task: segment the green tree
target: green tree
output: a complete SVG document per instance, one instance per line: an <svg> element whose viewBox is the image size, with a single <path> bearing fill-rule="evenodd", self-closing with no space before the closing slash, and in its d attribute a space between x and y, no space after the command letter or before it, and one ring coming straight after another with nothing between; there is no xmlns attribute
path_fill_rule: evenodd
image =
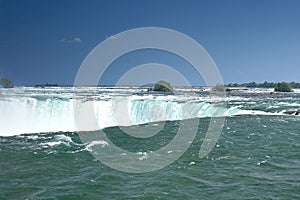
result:
<svg viewBox="0 0 300 200"><path fill-rule="evenodd" d="M157 82L154 87L153 91L168 92L173 92L173 88L170 83L166 82L166 81L161 80Z"/></svg>
<svg viewBox="0 0 300 200"><path fill-rule="evenodd" d="M274 89L276 92L292 92L291 85L290 83L284 82L281 82L277 83L277 84Z"/></svg>
<svg viewBox="0 0 300 200"><path fill-rule="evenodd" d="M292 82L290 83L292 88L300 88L300 83Z"/></svg>
<svg viewBox="0 0 300 200"><path fill-rule="evenodd" d="M256 82L252 81L252 82L246 84L246 87L254 88L259 86L258 85Z"/></svg>
<svg viewBox="0 0 300 200"><path fill-rule="evenodd" d="M0 84L5 88L13 88L14 86L13 82L7 78L1 78L0 80Z"/></svg>

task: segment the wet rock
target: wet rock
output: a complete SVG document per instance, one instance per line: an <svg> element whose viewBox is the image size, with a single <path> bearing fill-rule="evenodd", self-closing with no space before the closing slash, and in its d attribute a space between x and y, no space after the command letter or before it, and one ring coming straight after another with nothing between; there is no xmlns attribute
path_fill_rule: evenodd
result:
<svg viewBox="0 0 300 200"><path fill-rule="evenodd" d="M296 110L292 111L285 111L284 114L295 115L300 115L300 110Z"/></svg>

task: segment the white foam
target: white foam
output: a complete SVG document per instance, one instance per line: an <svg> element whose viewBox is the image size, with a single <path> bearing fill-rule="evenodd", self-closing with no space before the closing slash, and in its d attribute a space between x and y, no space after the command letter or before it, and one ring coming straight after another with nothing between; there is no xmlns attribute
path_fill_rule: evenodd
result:
<svg viewBox="0 0 300 200"><path fill-rule="evenodd" d="M293 89L293 92L296 93L300 93L300 89Z"/></svg>
<svg viewBox="0 0 300 200"><path fill-rule="evenodd" d="M241 110L237 111L234 115L283 115L280 113L275 113L267 112L256 110Z"/></svg>
<svg viewBox="0 0 300 200"><path fill-rule="evenodd" d="M71 138L72 137L67 136L62 134L63 135L56 135L54 136L55 140L69 142L69 143L73 143L73 142Z"/></svg>
<svg viewBox="0 0 300 200"><path fill-rule="evenodd" d="M106 141L102 140L98 140L100 141L93 141L88 144L85 149L85 150L90 151L92 151L92 147L96 145L101 145L102 148L109 145Z"/></svg>
<svg viewBox="0 0 300 200"><path fill-rule="evenodd" d="M56 146L62 144L62 142L60 141L57 141L53 142L41 143L40 145L45 148L50 147Z"/></svg>

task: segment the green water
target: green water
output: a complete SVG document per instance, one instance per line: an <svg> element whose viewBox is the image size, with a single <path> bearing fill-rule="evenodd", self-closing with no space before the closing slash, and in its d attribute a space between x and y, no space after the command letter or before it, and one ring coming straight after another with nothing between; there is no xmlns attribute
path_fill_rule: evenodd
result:
<svg viewBox="0 0 300 200"><path fill-rule="evenodd" d="M78 133L65 133L65 132L24 135L7 137L0 137L0 199L300 199L300 118L296 116L270 116L245 115L239 116L227 117L222 134L215 147L205 158L199 159L198 153L208 126L209 118L200 119L199 129L195 139L188 150L177 160L170 165L160 170L148 173L136 174L121 172L110 168L95 159L81 142ZM165 123L162 132L148 139L131 138L127 135L122 133L119 128L115 127L104 129L108 136L115 144L129 151L140 151L155 150L168 143L176 133L179 121ZM192 120L185 120L184 123L190 123ZM133 130L139 126L132 126Z"/></svg>

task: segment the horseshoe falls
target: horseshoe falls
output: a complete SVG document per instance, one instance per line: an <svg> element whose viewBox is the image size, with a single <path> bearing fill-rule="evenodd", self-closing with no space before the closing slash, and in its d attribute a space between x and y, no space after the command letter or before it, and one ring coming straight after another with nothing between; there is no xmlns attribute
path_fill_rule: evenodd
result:
<svg viewBox="0 0 300 200"><path fill-rule="evenodd" d="M215 97L208 92L211 88L175 88L175 94L148 92L146 88L126 87L84 87L80 88L64 87L43 88L17 87L12 89L0 89L0 156L1 160L0 171L0 199L139 199L238 199L242 197L248 199L300 199L300 116L296 114L300 109L300 90L289 93L274 93L269 89L252 89L234 90L223 98ZM142 171L149 166L154 166L158 169L144 173L130 173L121 170L124 162L125 167L137 168ZM206 157L199 158L199 149L208 144L210 140L214 140ZM215 128L220 135L213 137L207 133ZM223 118L219 124L214 122ZM165 160L170 162L164 166ZM111 151L118 148L116 152Z"/></svg>
<svg viewBox="0 0 300 200"><path fill-rule="evenodd" d="M76 117L91 107L93 109L89 116L97 121L97 126L79 130L84 131L90 131L116 126L128 126L163 121L171 121L195 118L214 117L229 116L235 113L239 113L239 109L235 107L227 109L217 104L196 100L187 100L184 102L179 102L172 97L166 97L155 99L151 96L139 98L138 96L133 96L100 100L74 99L62 99L54 97L48 97L44 98L36 97L14 97L3 98L0 102L1 114L0 121L3 124L0 129L0 135L5 136L18 135L26 133L61 132L76 132L79 128L76 123Z"/></svg>

